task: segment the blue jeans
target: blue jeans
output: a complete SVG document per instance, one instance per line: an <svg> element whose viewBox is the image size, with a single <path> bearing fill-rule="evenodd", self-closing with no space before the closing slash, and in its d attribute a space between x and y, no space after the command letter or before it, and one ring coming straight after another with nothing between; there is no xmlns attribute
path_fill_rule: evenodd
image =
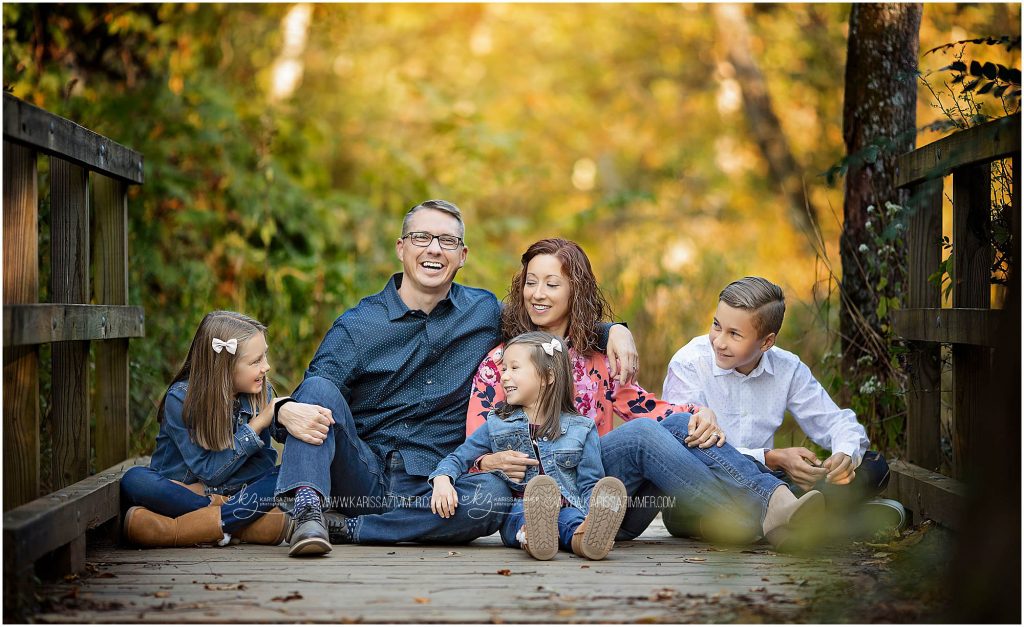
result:
<svg viewBox="0 0 1024 627"><path fill-rule="evenodd" d="M160 515L175 518L210 505L211 497L199 495L180 485L162 476L150 467L133 467L125 472L120 481L122 503L125 507L142 506ZM257 480L243 487L229 498L221 507L222 528L228 533L234 534L252 523L275 506L274 490L278 479L278 468L276 466Z"/></svg>
<svg viewBox="0 0 1024 627"><path fill-rule="evenodd" d="M634 539L648 527L664 504L657 504L661 497L674 497L676 503L698 512L727 511L749 524L753 533L759 532L770 496L783 482L772 475L763 473L747 458L729 445L704 449L686 446L678 435L679 430L686 435L690 414L675 414L660 422L644 419L630 421L601 437L603 463L606 475L619 478L625 486L629 497L627 511L616 540Z"/></svg>
<svg viewBox="0 0 1024 627"><path fill-rule="evenodd" d="M511 504L511 491L503 480L490 473L466 474L454 483L460 502L453 517L445 519L430 512L431 487L426 477L407 474L400 452L394 450L382 461L359 436L348 404L332 382L322 377L308 377L292 396L297 400L331 409L335 422L325 441L319 445L308 444L289 435L286 441L276 493L280 495L289 494L299 487L310 487L328 499L328 506L356 519L353 537L357 544L386 544L409 541L447 543L464 543L493 533L498 530Z"/></svg>
<svg viewBox="0 0 1024 627"><path fill-rule="evenodd" d="M562 550L572 551L571 542L573 534L585 519L585 515L579 508L571 507L561 507L558 518L559 545ZM516 535L523 526L525 521L523 501L518 498L505 518L500 531L501 538L505 546L513 548L522 548L521 543L516 539Z"/></svg>

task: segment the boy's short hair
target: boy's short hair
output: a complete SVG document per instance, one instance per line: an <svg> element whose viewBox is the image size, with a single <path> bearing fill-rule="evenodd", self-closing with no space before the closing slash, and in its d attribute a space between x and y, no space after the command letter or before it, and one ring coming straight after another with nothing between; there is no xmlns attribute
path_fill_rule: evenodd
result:
<svg viewBox="0 0 1024 627"><path fill-rule="evenodd" d="M785 312L785 302L783 290L777 285L770 282L763 278L748 276L731 283L723 289L719 295L719 300L734 308L752 312L754 325L759 337L765 337L772 333L777 334L781 328Z"/></svg>

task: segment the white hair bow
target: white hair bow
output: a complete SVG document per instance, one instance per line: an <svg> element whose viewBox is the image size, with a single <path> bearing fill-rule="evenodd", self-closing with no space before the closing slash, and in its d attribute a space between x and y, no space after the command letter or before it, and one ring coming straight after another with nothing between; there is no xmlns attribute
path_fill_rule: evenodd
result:
<svg viewBox="0 0 1024 627"><path fill-rule="evenodd" d="M558 339L552 339L551 341L546 343L542 343L542 347L548 356L553 356L554 351L562 352L562 346Z"/></svg>
<svg viewBox="0 0 1024 627"><path fill-rule="evenodd" d="M238 340L234 338L224 341L215 337L212 339L212 348L217 353L221 353L222 350L226 349L230 354L235 355L237 348Z"/></svg>

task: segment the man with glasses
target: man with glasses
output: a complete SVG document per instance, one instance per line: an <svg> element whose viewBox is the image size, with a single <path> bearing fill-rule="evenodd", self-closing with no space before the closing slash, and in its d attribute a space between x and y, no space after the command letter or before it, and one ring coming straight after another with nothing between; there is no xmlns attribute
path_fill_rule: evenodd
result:
<svg viewBox="0 0 1024 627"><path fill-rule="evenodd" d="M276 439L286 443L277 488L277 496L294 499L290 555L318 555L331 551L331 543L393 543L407 541L461 543L496 532L512 499L505 482L489 472L462 476L456 483L460 504L454 516L445 520L429 511L431 487L426 479L440 460L462 443L472 378L481 359L500 339L500 304L492 292L453 283L467 256L461 212L454 204L438 199L418 204L407 212L395 250L404 270L392 276L382 292L365 298L337 319L323 341L292 398L278 401L272 430ZM607 348L624 356L623 363L635 363L636 353L630 333L619 325ZM323 512L324 500L334 511Z"/></svg>

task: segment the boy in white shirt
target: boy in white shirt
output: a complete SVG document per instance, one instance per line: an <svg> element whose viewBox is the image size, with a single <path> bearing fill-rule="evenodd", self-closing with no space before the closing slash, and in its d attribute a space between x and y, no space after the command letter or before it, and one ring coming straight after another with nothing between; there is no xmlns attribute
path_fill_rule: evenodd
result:
<svg viewBox="0 0 1024 627"><path fill-rule="evenodd" d="M879 453L867 450L870 440L852 410L839 408L799 357L774 345L786 311L782 288L760 277L747 277L729 284L719 295L719 304L708 335L696 337L671 358L662 395L669 403L684 400L712 408L730 443L777 476L802 490L819 489L836 505L866 500L879 494L889 481L888 464ZM774 432L781 426L786 409L790 411L806 436L832 454L823 461L805 447L773 448ZM877 499L871 503L899 513L897 527L906 518L902 507L896 502Z"/></svg>

